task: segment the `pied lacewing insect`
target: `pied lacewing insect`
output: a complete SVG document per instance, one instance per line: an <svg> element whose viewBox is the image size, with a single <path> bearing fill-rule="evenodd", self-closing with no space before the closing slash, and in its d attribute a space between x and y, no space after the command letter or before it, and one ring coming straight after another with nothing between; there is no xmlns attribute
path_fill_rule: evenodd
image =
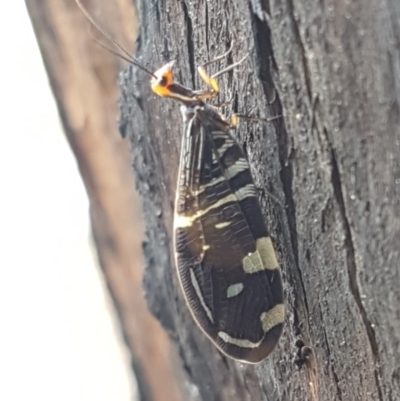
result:
<svg viewBox="0 0 400 401"><path fill-rule="evenodd" d="M145 68L96 23L80 3L76 0L82 10L95 27L101 31L114 45L126 55L125 59L151 75L151 89L159 96L173 99L182 104L181 109L184 125L175 207L174 226L174 243L177 272L186 302L196 322L203 331L224 354L241 362L254 363L262 361L269 355L277 343L282 332L285 315L282 283L279 266L273 245L264 221L248 163L242 149L230 133L232 126L215 107L207 104L206 100L216 97L220 91L215 77L230 70L241 62L236 63L210 77L201 66L197 69L208 90L194 91L173 81L173 63L169 63L153 73Z"/></svg>

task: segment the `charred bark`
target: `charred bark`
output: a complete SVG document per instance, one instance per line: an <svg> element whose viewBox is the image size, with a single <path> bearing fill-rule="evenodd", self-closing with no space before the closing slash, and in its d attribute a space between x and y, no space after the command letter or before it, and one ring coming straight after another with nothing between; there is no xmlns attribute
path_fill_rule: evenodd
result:
<svg viewBox="0 0 400 401"><path fill-rule="evenodd" d="M310 1L232 1L146 0L139 3L141 25L138 56L152 70L175 58L178 80L190 87L200 87L195 66L222 54L234 43L234 49L226 63L238 60L250 51L250 60L221 78L221 102L231 100L231 111L263 117L283 116L269 123L242 123L235 135L247 153L256 184L264 191L260 194L266 219L275 238L284 278L287 309L286 328L278 347L265 362L255 367L241 365L220 355L195 325L185 305L175 276L172 249L172 218L182 125L177 104L151 95L148 76L133 67L123 73L120 132L130 140L138 188L143 198L147 230L145 287L150 308L170 334L176 345L186 372L192 399L201 400L395 400L400 399L399 356L400 324L399 256L400 212L400 148L399 99L400 94L399 19L400 10L394 1L338 2L326 4Z"/></svg>

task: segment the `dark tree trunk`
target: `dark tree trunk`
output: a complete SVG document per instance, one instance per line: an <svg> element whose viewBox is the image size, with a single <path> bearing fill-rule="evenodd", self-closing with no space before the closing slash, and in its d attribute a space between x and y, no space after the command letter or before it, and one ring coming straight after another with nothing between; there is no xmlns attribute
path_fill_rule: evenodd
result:
<svg viewBox="0 0 400 401"><path fill-rule="evenodd" d="M400 8L397 1L339 1L324 3L311 1L215 0L144 0L139 3L141 25L138 57L152 70L175 58L177 79L188 86L200 87L195 66L222 54L234 43L232 55L226 62L236 61L250 51L250 58L235 70L221 77L221 102L231 100L232 110L244 114L281 118L268 123L242 123L235 134L247 154L260 195L266 219L275 239L284 278L287 313L285 329L278 347L265 362L255 367L242 365L221 356L195 325L185 304L176 280L172 250L172 219L182 126L178 105L151 94L148 76L134 67L123 73L121 132L130 138L138 188L143 198L147 230L145 287L150 308L173 338L187 374L189 399L206 401L223 400L350 400L400 400L400 279L399 275L400 229L400 135L399 112L400 84Z"/></svg>

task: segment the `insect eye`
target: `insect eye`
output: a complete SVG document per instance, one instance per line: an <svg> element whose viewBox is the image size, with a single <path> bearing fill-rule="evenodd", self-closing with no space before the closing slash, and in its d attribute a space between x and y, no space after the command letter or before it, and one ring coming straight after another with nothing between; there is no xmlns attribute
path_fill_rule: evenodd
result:
<svg viewBox="0 0 400 401"><path fill-rule="evenodd" d="M163 87L166 86L168 81L166 77L164 76L162 76L159 81L159 83L158 81L159 85Z"/></svg>

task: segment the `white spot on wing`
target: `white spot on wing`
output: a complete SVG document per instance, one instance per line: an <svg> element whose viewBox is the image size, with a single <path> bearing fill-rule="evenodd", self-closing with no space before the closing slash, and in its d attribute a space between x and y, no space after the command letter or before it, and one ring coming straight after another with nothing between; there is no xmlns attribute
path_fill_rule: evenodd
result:
<svg viewBox="0 0 400 401"><path fill-rule="evenodd" d="M225 138L225 140L223 144L220 148L217 149L217 151L220 157L222 157L226 151L227 150L236 144L232 139L225 134L224 140ZM215 137L214 133L213 136Z"/></svg>
<svg viewBox="0 0 400 401"><path fill-rule="evenodd" d="M260 315L260 319L262 326L264 332L267 333L273 328L278 325L284 323L285 313L285 307L283 304L280 304L276 305L271 309L267 312L264 312Z"/></svg>
<svg viewBox="0 0 400 401"><path fill-rule="evenodd" d="M225 221L227 222L223 222L215 224L215 228L218 229L222 229L230 225L232 223L229 221Z"/></svg>
<svg viewBox="0 0 400 401"><path fill-rule="evenodd" d="M227 298L231 298L236 296L240 294L243 290L244 286L243 283L239 282L241 283L236 283L232 285L230 285L227 289Z"/></svg>
<svg viewBox="0 0 400 401"><path fill-rule="evenodd" d="M229 179L233 178L235 176L245 170L249 169L248 162L243 158L239 158L236 162L236 163L224 170L224 175Z"/></svg>
<svg viewBox="0 0 400 401"><path fill-rule="evenodd" d="M193 269L190 269L190 276L191 282L195 290L197 296L201 304L209 319L213 324L214 322L213 317L211 312L207 305L206 304L202 294L201 291L199 284L195 276Z"/></svg>
<svg viewBox="0 0 400 401"><path fill-rule="evenodd" d="M242 200L248 197L256 197L257 195L256 190L254 184L251 183L243 187L238 189L235 193L236 196L238 200Z"/></svg>
<svg viewBox="0 0 400 401"><path fill-rule="evenodd" d="M225 204L238 201L234 194L231 194L219 200L207 208L208 209L199 210L192 216L186 216L178 214L175 214L174 225L175 229L179 227L183 228L192 226L193 222L197 219L205 215L210 211L224 205Z"/></svg>
<svg viewBox="0 0 400 401"><path fill-rule="evenodd" d="M232 344L243 348L255 348L259 347L263 340L263 339L256 343L250 341L246 339L237 339L232 337L228 334L226 332L220 331L219 333L218 331L218 336L226 343Z"/></svg>
<svg viewBox="0 0 400 401"><path fill-rule="evenodd" d="M279 269L279 267L275 252L270 237L261 237L256 242L256 250L243 258L243 268L245 272L251 274L256 273L263 270L275 270Z"/></svg>

